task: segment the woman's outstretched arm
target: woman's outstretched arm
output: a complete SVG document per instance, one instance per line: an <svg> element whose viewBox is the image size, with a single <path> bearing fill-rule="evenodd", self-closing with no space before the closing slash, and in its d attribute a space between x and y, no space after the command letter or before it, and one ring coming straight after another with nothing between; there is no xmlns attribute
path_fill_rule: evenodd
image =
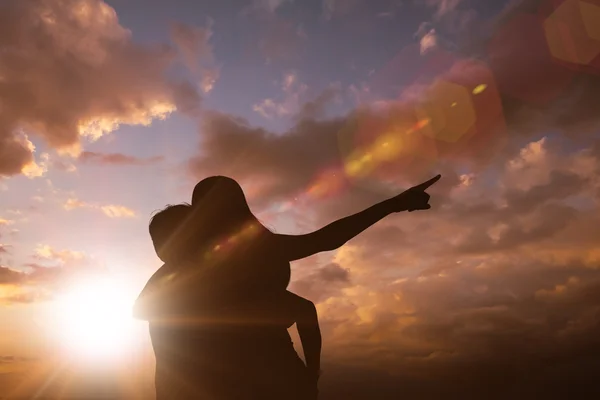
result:
<svg viewBox="0 0 600 400"><path fill-rule="evenodd" d="M360 212L336 221L312 233L301 235L276 235L278 250L282 251L286 259L291 261L307 257L320 252L333 250L339 248L348 241L388 215L392 213L404 211L424 210L431 208L428 203L430 196L424 191L439 180L441 176L439 175L430 180L411 188L396 196L376 204Z"/></svg>

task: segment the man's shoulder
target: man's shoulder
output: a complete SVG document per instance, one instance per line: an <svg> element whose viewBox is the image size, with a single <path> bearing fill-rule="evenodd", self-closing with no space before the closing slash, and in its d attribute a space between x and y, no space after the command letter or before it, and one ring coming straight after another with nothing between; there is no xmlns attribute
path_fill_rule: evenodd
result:
<svg viewBox="0 0 600 400"><path fill-rule="evenodd" d="M148 280L134 303L134 317L141 319L148 319L147 313L151 303L152 305L156 300L154 295L160 287L164 288L164 284L169 278L169 277L174 271L173 267L168 264L163 264Z"/></svg>

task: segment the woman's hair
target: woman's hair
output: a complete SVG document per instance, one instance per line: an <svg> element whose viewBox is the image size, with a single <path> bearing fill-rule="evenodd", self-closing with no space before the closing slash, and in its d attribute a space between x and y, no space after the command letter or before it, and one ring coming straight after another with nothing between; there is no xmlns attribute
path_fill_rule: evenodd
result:
<svg viewBox="0 0 600 400"><path fill-rule="evenodd" d="M193 191L191 204L194 216L193 219L197 222L199 227L205 225L210 227L209 231L217 235L228 232L233 229L237 229L246 224L253 223L260 227L266 231L270 232L256 217L250 209L242 188L234 179L224 176L211 176L200 181L196 185ZM210 232L206 235L200 235L205 237L212 236Z"/></svg>

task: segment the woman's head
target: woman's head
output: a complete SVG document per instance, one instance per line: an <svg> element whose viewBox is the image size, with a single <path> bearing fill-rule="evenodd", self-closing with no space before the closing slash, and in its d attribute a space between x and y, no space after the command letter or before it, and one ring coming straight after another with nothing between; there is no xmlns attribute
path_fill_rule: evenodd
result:
<svg viewBox="0 0 600 400"><path fill-rule="evenodd" d="M163 261L173 262L185 259L195 259L199 254L207 251L206 246L212 246L214 241L236 242L236 238L248 240L257 233L270 231L264 227L252 213L248 205L242 189L236 181L230 178L222 176L213 176L202 180L194 188L191 205L183 204L168 206L155 215L151 220L149 228L156 252Z"/></svg>
<svg viewBox="0 0 600 400"><path fill-rule="evenodd" d="M234 179L223 176L212 176L202 180L196 184L192 196L192 207L194 211L194 219L199 223L208 225L210 229L216 231L233 229L249 222L255 222L257 221L250 209L243 191L241 187Z"/></svg>

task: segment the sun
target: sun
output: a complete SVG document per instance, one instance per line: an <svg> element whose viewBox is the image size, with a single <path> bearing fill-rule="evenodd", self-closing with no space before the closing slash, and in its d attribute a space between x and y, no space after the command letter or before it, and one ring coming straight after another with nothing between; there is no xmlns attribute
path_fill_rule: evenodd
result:
<svg viewBox="0 0 600 400"><path fill-rule="evenodd" d="M61 346L71 355L79 359L110 360L117 358L127 352L131 345L134 325L134 321L131 316L131 312L133 301L131 294L115 282L107 279L99 280L95 279L84 282L79 282L57 298L53 308L52 329Z"/></svg>

